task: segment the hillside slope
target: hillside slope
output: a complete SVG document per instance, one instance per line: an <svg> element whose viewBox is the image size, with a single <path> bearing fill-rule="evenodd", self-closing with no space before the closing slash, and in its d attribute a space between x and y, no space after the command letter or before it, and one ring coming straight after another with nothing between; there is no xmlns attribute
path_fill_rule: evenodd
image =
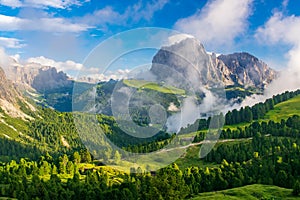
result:
<svg viewBox="0 0 300 200"><path fill-rule="evenodd" d="M294 197L290 194L292 194L292 190L290 189L283 188L276 186L253 184L255 185L250 185L237 188L213 192L202 193L196 197L192 198L192 200L217 200L221 199L228 200L241 200L245 199L249 200L254 199L252 200L259 199L299 199L298 197Z"/></svg>
<svg viewBox="0 0 300 200"><path fill-rule="evenodd" d="M282 119L288 119L286 118L291 117L294 115L299 115L300 113L300 95L286 101L280 103L274 106L274 109L273 109L266 113L265 117L263 118L268 119L278 122Z"/></svg>

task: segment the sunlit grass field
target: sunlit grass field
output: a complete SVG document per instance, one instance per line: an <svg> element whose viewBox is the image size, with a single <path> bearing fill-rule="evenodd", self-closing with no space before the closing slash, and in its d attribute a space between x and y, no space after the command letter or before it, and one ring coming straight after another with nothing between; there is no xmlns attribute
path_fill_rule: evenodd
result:
<svg viewBox="0 0 300 200"><path fill-rule="evenodd" d="M160 85L158 83L142 80L123 80L123 83L128 86L140 89L148 89L157 91L163 93L174 94L183 95L185 94L185 90L180 89L175 87L170 86Z"/></svg>
<svg viewBox="0 0 300 200"><path fill-rule="evenodd" d="M291 99L280 103L274 106L274 109L269 111L265 116L265 119L270 119L277 122L281 120L282 119L286 119L294 115L300 115L300 95Z"/></svg>
<svg viewBox="0 0 300 200"><path fill-rule="evenodd" d="M192 198L192 200L220 200L218 199L227 200L235 200L248 199L246 200L269 199L300 199L300 197L293 197L292 194L292 189L288 189L275 186L266 185L254 184L255 185L250 185L242 187L214 192L209 192L200 194L196 197Z"/></svg>

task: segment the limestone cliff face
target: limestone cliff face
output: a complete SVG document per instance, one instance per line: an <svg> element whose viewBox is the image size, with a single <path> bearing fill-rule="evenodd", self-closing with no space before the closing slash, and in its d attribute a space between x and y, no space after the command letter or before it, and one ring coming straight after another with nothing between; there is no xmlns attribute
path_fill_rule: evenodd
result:
<svg viewBox="0 0 300 200"><path fill-rule="evenodd" d="M169 82L173 81L173 86L175 82L178 86L186 84L190 84L194 86L199 85L212 85L217 83L222 80L222 72L215 67L218 65L217 61L212 59L212 57L206 51L204 47L200 42L193 38L188 38L178 43L172 44L174 45L164 47L158 51L158 52L154 57L152 63L151 72L158 77L158 80ZM222 68L221 65L220 63L219 67Z"/></svg>
<svg viewBox="0 0 300 200"><path fill-rule="evenodd" d="M31 86L39 92L43 93L45 91L50 91L55 90L61 88L72 87L72 82L67 75L63 72L62 71L58 72L57 73L57 69L53 67L43 67L38 70L38 73L34 78L31 84Z"/></svg>
<svg viewBox="0 0 300 200"><path fill-rule="evenodd" d="M263 88L268 84L275 78L277 73L272 69L268 67L265 63L252 55L248 53L233 53L235 54L223 55L219 55L218 59L223 61L230 71L231 73L231 77L237 85L238 84L243 85L246 87L250 86L254 87Z"/></svg>
<svg viewBox="0 0 300 200"><path fill-rule="evenodd" d="M10 66L5 68L5 71L8 79L11 80L20 87L25 89L30 88L33 82L34 78L38 75L40 66L28 65L23 66L18 64L14 64Z"/></svg>
<svg viewBox="0 0 300 200"><path fill-rule="evenodd" d="M71 87L72 82L67 75L63 72L58 72L55 67L46 66L42 66L38 64L32 63L24 65L20 65L16 64L9 67L5 68L8 78L16 84L22 89L34 89L37 91L42 93L46 91L53 90L64 87Z"/></svg>
<svg viewBox="0 0 300 200"><path fill-rule="evenodd" d="M4 70L0 67L0 106L1 110L12 117L19 117L25 119L30 119L32 118L22 111L22 107L26 107L26 110L30 109L30 110L34 111L35 109L22 95L12 82L12 81L8 80L6 77ZM0 119L1 117L1 112L0 114Z"/></svg>
<svg viewBox="0 0 300 200"><path fill-rule="evenodd" d="M247 53L238 53L227 55L221 55L217 57L215 53L209 54L207 53L204 47L199 41L194 38L187 38L177 43L161 48L154 57L152 63L151 72L158 77L161 81L171 79L180 81L185 78L192 82L195 85L212 86L221 82L226 86L235 85L240 85L246 87L264 88L269 83L276 77L276 72L270 68L263 62L257 58Z"/></svg>
<svg viewBox="0 0 300 200"><path fill-rule="evenodd" d="M18 98L20 94L17 92L12 83L12 82L7 79L4 71L0 66L0 99L4 99L11 103L16 103L16 98Z"/></svg>

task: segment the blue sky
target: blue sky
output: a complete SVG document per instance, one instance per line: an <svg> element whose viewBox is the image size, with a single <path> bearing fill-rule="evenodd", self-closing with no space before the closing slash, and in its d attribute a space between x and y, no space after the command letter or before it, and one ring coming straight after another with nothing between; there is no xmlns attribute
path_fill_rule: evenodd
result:
<svg viewBox="0 0 300 200"><path fill-rule="evenodd" d="M56 64L68 72L75 64L74 70L81 67L78 63L82 63L85 58L98 44L123 31L144 27L156 27L172 29L193 35L200 40L208 51L220 53L228 53L246 51L255 55L277 69L281 69L292 64L298 64L296 57L300 54L300 1L294 0L211 0L207 1L201 0L153 0L148 1L142 0L136 1L130 0L126 1L88 0L81 1L75 0L50 0L46 1L32 0L0 0L0 46L7 54L12 55L18 54L21 60L39 61L46 63L51 61L54 66ZM153 55L153 51L147 55Z"/></svg>

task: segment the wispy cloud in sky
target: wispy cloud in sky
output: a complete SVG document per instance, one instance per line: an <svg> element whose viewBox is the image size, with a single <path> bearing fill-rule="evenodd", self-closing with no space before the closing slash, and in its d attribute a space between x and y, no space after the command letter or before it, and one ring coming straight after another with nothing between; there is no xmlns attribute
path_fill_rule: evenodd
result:
<svg viewBox="0 0 300 200"><path fill-rule="evenodd" d="M107 6L103 8L96 10L92 13L90 13L81 18L77 20L83 23L95 26L104 30L110 25L128 26L129 24L136 23L143 20L146 21L151 21L151 20L156 12L164 8L164 7L170 0L158 0L154 1L147 2L139 1L138 3L130 5L123 11L118 11L111 6Z"/></svg>
<svg viewBox="0 0 300 200"><path fill-rule="evenodd" d="M8 16L0 14L0 31L41 31L57 33L58 32L78 32L85 31L91 27L87 25L78 23L73 23L63 18L45 18L47 17L32 19L21 18L13 16Z"/></svg>
<svg viewBox="0 0 300 200"><path fill-rule="evenodd" d="M234 39L242 34L246 31L248 24L247 20L251 13L252 0L238 0L240 1L232 0L214 0L209 2L200 10L199 10L193 15L189 17L178 20L175 25L174 28L180 31L191 34L198 38L202 42L211 46L231 45L234 43Z"/></svg>
<svg viewBox="0 0 300 200"><path fill-rule="evenodd" d="M292 90L296 89L300 87L300 51L300 17L295 15L285 16L282 12L276 11L273 15L265 24L257 29L255 36L260 42L265 44L269 46L286 45L290 46L290 49L285 56L288 58L287 68L282 71L278 79L272 83L269 87L270 93L277 93L282 92L286 90Z"/></svg>
<svg viewBox="0 0 300 200"><path fill-rule="evenodd" d="M18 0L0 0L0 5L2 5L14 8L25 7L47 8L49 7L63 9L67 8L71 6L80 6L85 3L90 1L88 0L81 1L75 0L44 0L46 1L38 0L22 0L24 1Z"/></svg>
<svg viewBox="0 0 300 200"><path fill-rule="evenodd" d="M26 45L22 43L22 41L16 38L10 38L4 37L0 37L0 46L4 46L6 48L11 48L16 49L21 48L25 46Z"/></svg>
<svg viewBox="0 0 300 200"><path fill-rule="evenodd" d="M135 28L146 27L158 27L174 29L196 36L205 46L207 50L219 53L229 53L235 51L245 51L255 55L263 60L278 63L278 68L286 63L287 59L283 56L287 49L280 49L274 53L275 46L286 45L294 46L292 50L287 53L288 57L297 52L297 45L291 35L284 38L283 33L276 29L279 35L273 40L271 35L265 37L270 37L266 42L258 43L265 36L261 32L258 38L258 26L266 33L268 24L282 22L286 23L286 29L292 33L295 28L297 19L300 14L299 1L282 0L278 1L230 0L211 0L199 1L189 0L181 1L159 0L115 1L101 0L103 1L79 0L0 0L0 46L4 47L11 54L20 54L21 59L43 56L58 60L73 60L80 63L96 45L115 34ZM272 42L273 46L267 45Z"/></svg>

